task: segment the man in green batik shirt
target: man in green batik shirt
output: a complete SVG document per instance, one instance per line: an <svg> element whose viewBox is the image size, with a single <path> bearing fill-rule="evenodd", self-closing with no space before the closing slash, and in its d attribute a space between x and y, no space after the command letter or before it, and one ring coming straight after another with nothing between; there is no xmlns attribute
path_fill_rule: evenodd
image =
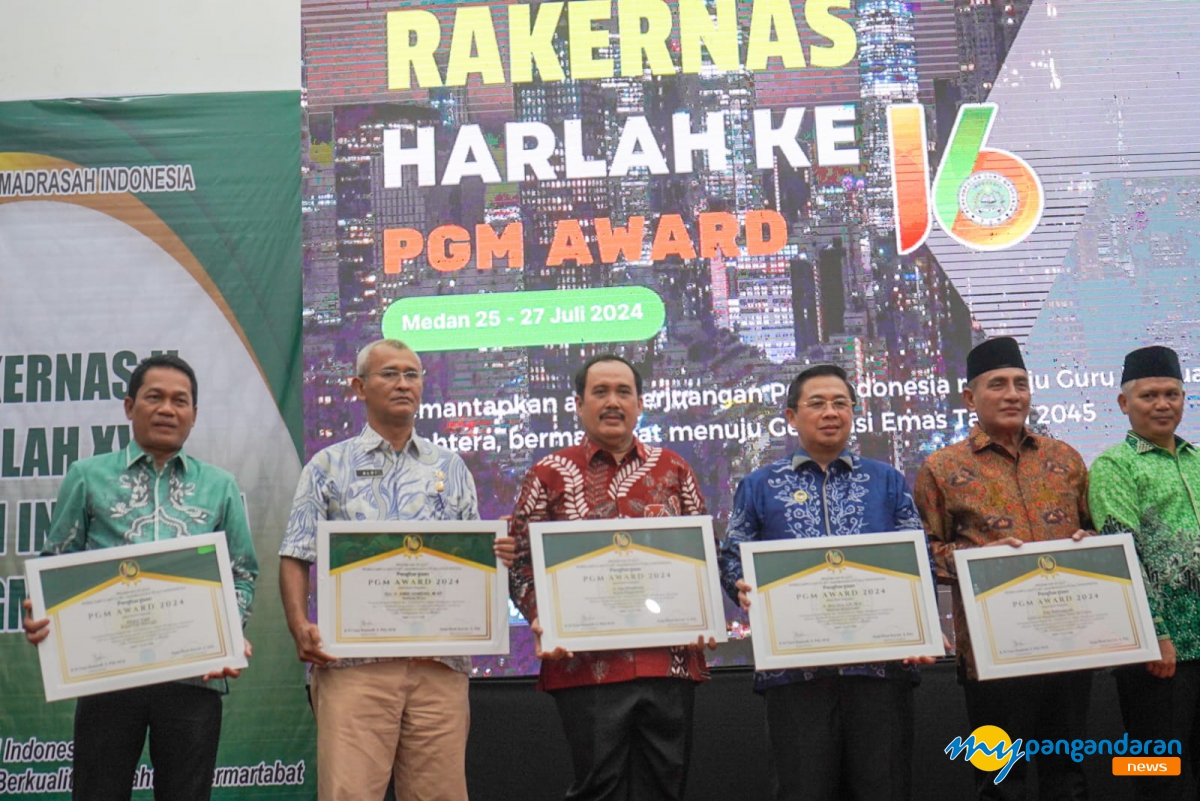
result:
<svg viewBox="0 0 1200 801"><path fill-rule="evenodd" d="M1131 739L1177 739L1183 744L1184 765L1193 765L1193 728L1200 702L1200 538L1200 515L1196 493L1200 491L1200 451L1175 433L1182 418L1185 397L1179 358L1171 348L1152 346L1130 352L1125 359L1118 402L1132 426L1124 441L1101 454L1091 466L1089 504L1097 527L1105 533L1132 531L1146 580L1147 590L1161 649L1161 660L1114 670L1124 722ZM1186 776L1133 779L1137 798L1156 799L1183 798Z"/></svg>
<svg viewBox="0 0 1200 801"><path fill-rule="evenodd" d="M124 404L134 439L126 448L73 463L62 482L42 555L88 550L222 531L227 540L238 605L243 624L249 616L258 566L240 492L232 475L185 454L182 448L195 422L197 389L194 370L180 357L165 354L144 359L131 374ZM227 677L236 677L240 671L228 669L194 679L85 696L77 700L74 728L73 799L91 801L124 801L130 799L137 765L149 729L155 798L160 801L208 799L212 788ZM27 639L36 646L50 634L49 620L32 620L30 602L26 600L24 625Z"/></svg>

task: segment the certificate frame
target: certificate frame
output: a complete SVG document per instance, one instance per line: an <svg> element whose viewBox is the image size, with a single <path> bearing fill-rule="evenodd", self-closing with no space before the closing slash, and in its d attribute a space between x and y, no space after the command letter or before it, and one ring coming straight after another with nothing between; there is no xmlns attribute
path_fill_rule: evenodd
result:
<svg viewBox="0 0 1200 801"><path fill-rule="evenodd" d="M317 522L317 623L326 653L339 658L435 657L509 654L508 571L493 550L495 538L507 536L506 520L432 520L354 521L330 520ZM445 587L431 592L458 592L458 587L481 596L486 609L476 610L452 628L470 628L472 633L454 634L412 631L402 634L386 633L390 626L421 628L421 622L400 623L390 608L418 603L412 599L416 586ZM387 590L357 585L367 581L398 581L401 576L411 584L402 589L398 584ZM362 630L357 633L342 611L349 604L360 617ZM369 623L361 617L364 601L380 614L380 624ZM430 573L442 573L441 580L460 579L458 584L438 585ZM357 555L339 550L339 543L361 550ZM370 628L381 628L385 631L370 633ZM424 586L425 578L435 583Z"/></svg>
<svg viewBox="0 0 1200 801"><path fill-rule="evenodd" d="M955 550L953 554L977 672L981 680L1089 669L1160 660L1161 655L1133 538L1128 532L1085 537L1078 541L1069 538L1027 543L1017 548L1003 545ZM1014 620L1028 632L1034 625L1013 612L1016 601L1029 600L1035 603L1019 608L1033 612L1044 599L1060 618L1039 625L1064 627L1081 601L1096 606L1102 592L1110 608L1103 611L1121 628L1111 634L1114 644L1100 647L1083 643L1068 648L1069 634L1032 634L1047 641L1029 640L1018 643L1013 632ZM1057 593L1074 594L1074 600L1054 601ZM1001 599L1005 599L1010 606L1000 609ZM1095 592L1098 598L1085 598Z"/></svg>
<svg viewBox="0 0 1200 801"><path fill-rule="evenodd" d="M227 668L244 668L248 665L225 532L212 533L28 559L25 563L26 584L34 619L50 618L50 635L37 646L47 702L201 676ZM144 645L138 655L143 664L119 666L120 661L135 659L126 653L137 646L113 648L106 661L108 668L79 669L78 662L102 659L97 642L104 637L134 637L158 629L178 623L194 624L163 608L181 598L193 609L211 610L211 619L198 618L198 625L214 627L206 632L210 640L183 647L197 649L198 654L159 660L146 659L155 651ZM79 632L106 628L101 637L79 638ZM90 644L92 655L82 658L81 650ZM114 624L125 634L112 634Z"/></svg>
<svg viewBox="0 0 1200 801"><path fill-rule="evenodd" d="M902 660L914 656L946 656L924 531L915 529L891 532L740 542L744 578L753 588L748 614L751 626L751 642L757 671ZM911 617L894 621L890 635L885 631L886 615L875 595L882 600L901 598L912 601ZM796 597L797 582L813 586L803 592L815 596L801 600ZM856 626L837 620L857 614L867 619ZM816 605L824 605L809 618L806 613ZM853 587L852 581L875 586ZM887 637L889 645L878 645Z"/></svg>
<svg viewBox="0 0 1200 801"><path fill-rule="evenodd" d="M576 521L530 522L530 541L542 647L547 652L560 646L569 651L619 650L640 648L681 646L696 642L700 636L720 642L728 641L711 515L670 517L593 519ZM571 629L571 624L563 620L563 590L569 588L569 580L559 584L559 571L591 563L598 571L603 566L594 560L605 558L637 560L636 554L647 554L644 558L671 561L686 579L687 592L695 585L697 608L681 603L678 608L664 601L657 611L645 601L658 602L648 598L640 602L653 614L682 614L692 617L691 623L657 629L636 626L590 632ZM631 599L640 591L640 587L631 587Z"/></svg>

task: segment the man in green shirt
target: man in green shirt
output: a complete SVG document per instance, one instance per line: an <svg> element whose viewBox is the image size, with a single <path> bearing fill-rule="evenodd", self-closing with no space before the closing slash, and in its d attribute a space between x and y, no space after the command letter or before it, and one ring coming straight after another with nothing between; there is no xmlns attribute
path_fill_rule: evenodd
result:
<svg viewBox="0 0 1200 801"><path fill-rule="evenodd" d="M61 485L43 555L95 549L221 531L226 535L242 625L249 616L258 568L241 495L232 475L185 454L182 448L195 422L197 389L194 371L185 361L171 354L145 358L131 374L124 404L134 441L121 450L79 461L70 467ZM213 783L226 677L237 677L237 670L228 669L201 678L86 696L77 700L74 728L73 799L91 801L124 801L130 799L138 761L149 729L156 800L208 799ZM36 646L50 634L49 621L31 619L31 603L26 600L24 625L27 639Z"/></svg>
<svg viewBox="0 0 1200 801"><path fill-rule="evenodd" d="M1104 533L1128 531L1134 535L1161 649L1161 660L1114 670L1122 713L1130 738L1181 741L1186 764L1193 763L1193 728L1200 699L1200 550L1200 513L1195 492L1200 491L1200 451L1175 433L1182 418L1185 397L1178 355L1168 347L1152 346L1130 352L1125 359L1118 402L1132 426L1124 441L1101 454L1091 467L1089 501L1095 522ZM1150 799L1183 798L1185 776L1136 779L1136 797Z"/></svg>

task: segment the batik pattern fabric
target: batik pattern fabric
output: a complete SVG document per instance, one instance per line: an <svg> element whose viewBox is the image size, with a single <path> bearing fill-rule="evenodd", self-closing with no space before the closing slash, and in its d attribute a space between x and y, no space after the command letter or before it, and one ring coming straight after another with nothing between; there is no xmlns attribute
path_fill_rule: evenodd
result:
<svg viewBox="0 0 1200 801"><path fill-rule="evenodd" d="M862 534L921 529L921 522L912 497L901 473L887 464L845 452L823 469L801 448L791 456L774 462L747 475L737 487L725 539L720 548L721 580L727 595L737 602L736 582L743 577L740 543L749 542ZM915 681L919 675L912 668L897 662L811 667L755 672L755 692L791 683L839 675L867 676Z"/></svg>
<svg viewBox="0 0 1200 801"><path fill-rule="evenodd" d="M308 605L309 621L316 622L316 587L315 574L317 521L325 520L361 521L414 520L479 520L478 502L474 481L461 457L413 433L403 449L397 450L368 424L358 436L333 445L317 453L301 472L288 525L279 553L311 564ZM468 675L471 668L470 656L436 657L435 660ZM344 658L330 664L331 669L382 661L374 658Z"/></svg>
<svg viewBox="0 0 1200 801"><path fill-rule="evenodd" d="M1090 468L1089 501L1095 521L1103 533L1130 532L1134 536L1158 636L1171 638L1179 661L1200 659L1200 514L1196 492L1200 490L1200 452L1190 443L1176 436L1174 453L1130 431L1124 441L1101 454Z"/></svg>
<svg viewBox="0 0 1200 801"><path fill-rule="evenodd" d="M509 531L517 542L517 556L509 573L511 597L528 621L538 617L529 539L530 522L698 515L707 514L693 471L679 455L667 449L646 445L635 439L634 447L618 464L610 453L587 440L543 458L530 469L522 482ZM572 687L620 682L649 677L672 677L700 681L709 678L704 655L686 647L585 652L575 652L573 658L543 662L537 687L550 691Z"/></svg>
<svg viewBox="0 0 1200 801"><path fill-rule="evenodd" d="M225 533L240 616L244 624L250 617L258 566L243 500L233 475L179 451L158 471L154 458L133 442L123 449L75 462L68 470L60 489L42 554L48 555L151 542L220 531Z"/></svg>
<svg viewBox="0 0 1200 801"><path fill-rule="evenodd" d="M965 666L968 680L977 677L953 556L956 549L985 546L1010 536L1027 543L1071 537L1077 530L1093 528L1088 508L1088 474L1080 454L1062 441L1024 431L1015 456L976 425L966 439L930 454L918 472L913 494L928 536L938 579L952 587L957 657Z"/></svg>

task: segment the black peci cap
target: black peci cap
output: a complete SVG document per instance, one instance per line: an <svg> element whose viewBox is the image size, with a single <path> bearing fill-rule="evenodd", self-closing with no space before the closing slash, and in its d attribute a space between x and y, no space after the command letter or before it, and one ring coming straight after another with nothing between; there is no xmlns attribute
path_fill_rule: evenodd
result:
<svg viewBox="0 0 1200 801"><path fill-rule="evenodd" d="M1011 337L998 337L985 341L971 350L967 357L967 380L970 381L982 374L996 369L1013 368L1026 369L1018 343Z"/></svg>
<svg viewBox="0 0 1200 801"><path fill-rule="evenodd" d="M1126 355L1120 384L1139 379L1157 377L1173 378L1182 381L1182 372L1178 356L1175 351L1168 347L1156 345L1135 350Z"/></svg>

